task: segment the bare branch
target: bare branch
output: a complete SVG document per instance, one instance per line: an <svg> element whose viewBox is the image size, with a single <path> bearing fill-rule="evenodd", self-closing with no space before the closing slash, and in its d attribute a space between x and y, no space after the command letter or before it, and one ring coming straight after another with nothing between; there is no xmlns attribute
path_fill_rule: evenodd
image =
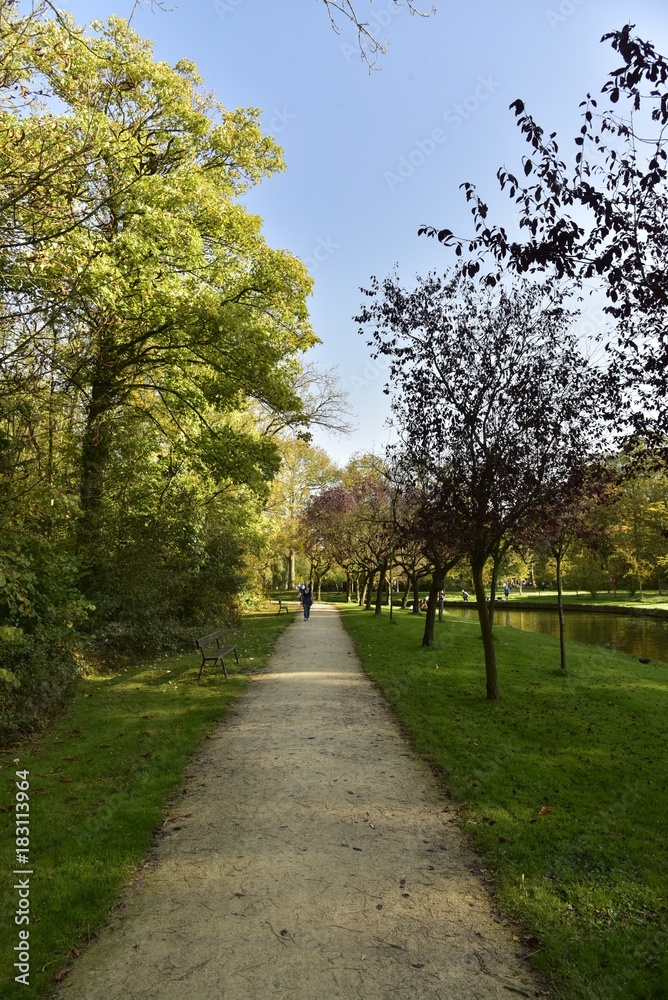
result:
<svg viewBox="0 0 668 1000"><path fill-rule="evenodd" d="M352 24L357 33L357 39L362 61L366 63L370 70L377 69L378 56L386 54L386 45L374 34L377 30L372 21L361 20L351 0L323 0L327 10L332 28L338 35L341 31L341 25L337 19L338 14ZM426 11L419 10L416 5L416 0L391 0L397 9L407 7L411 14L423 17L429 16L435 12L435 6Z"/></svg>
<svg viewBox="0 0 668 1000"><path fill-rule="evenodd" d="M153 14L157 10L161 10L167 12L171 11L175 8L165 7L165 0L150 0L150 9ZM128 24L131 23L137 11L143 8L145 0L134 0L131 12L128 18Z"/></svg>

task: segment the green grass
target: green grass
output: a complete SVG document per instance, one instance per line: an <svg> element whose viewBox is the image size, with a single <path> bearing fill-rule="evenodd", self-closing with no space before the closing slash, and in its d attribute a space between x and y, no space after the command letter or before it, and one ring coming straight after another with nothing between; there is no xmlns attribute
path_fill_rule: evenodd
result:
<svg viewBox="0 0 668 1000"><path fill-rule="evenodd" d="M616 594L611 591L599 593L594 596L585 592L568 591L563 594L564 605L575 604L594 608L598 606L611 605L617 607L626 607L640 609L649 609L656 608L668 610L668 595L664 593L660 595L655 591L648 591L643 594L642 601L639 593L631 595L624 591L618 590ZM538 603L552 606L557 604L557 591L546 590L533 592L524 588L521 598L516 589L511 590L509 601L516 603Z"/></svg>
<svg viewBox="0 0 668 1000"><path fill-rule="evenodd" d="M618 590L617 594L604 592L594 596L585 592L566 591L563 596L565 605L573 604L594 608L609 605L622 608L626 607L641 610L662 609L668 611L668 594L664 593L660 595L655 591L644 592L642 602L638 593L631 596L627 592ZM510 592L509 603L520 605L527 604L538 604L553 608L557 606L557 592L549 590L535 591L525 588L521 597L516 588ZM321 601L346 605L346 594L322 591ZM461 602L461 592L445 592L445 606L452 601ZM276 598L281 597L288 600L296 600L296 592L284 592L276 593ZM394 609L399 607L403 594L394 594ZM428 590L420 590L420 598L428 598ZM503 588L497 592L497 599L503 599ZM472 595L469 600L469 605L475 608L475 600ZM408 603L413 603L410 596Z"/></svg>
<svg viewBox="0 0 668 1000"><path fill-rule="evenodd" d="M570 642L570 675L560 676L557 639L507 628L495 631L502 700L492 704L485 700L484 670L478 624L449 616L436 629L436 646L429 651L419 648L424 619L399 611L392 626L385 611L381 617L343 605L343 620L371 677L378 683L418 751L438 769L452 800L451 817L461 825L480 857L480 865L490 879L498 906L522 925L518 947L563 1000L664 1000L668 995L668 843L666 713L668 667L664 664L641 665L635 657Z"/></svg>
<svg viewBox="0 0 668 1000"><path fill-rule="evenodd" d="M188 760L200 742L224 714L230 701L245 689L245 673L264 665L279 633L293 620L291 614L278 616L272 611L247 615L235 634L241 666L238 672L232 658L229 682L208 665L198 683L199 653L166 657L113 676L81 680L74 703L48 731L0 755L0 811L3 815L0 843L0 997L45 997L54 983L54 975L71 963L71 949L79 947L104 923L109 908L146 853L165 814L171 796L197 777L195 764L188 770ZM30 773L30 905L31 986L14 983L13 957L19 929L13 922L19 894L13 889L15 861L14 827L15 771L26 768Z"/></svg>

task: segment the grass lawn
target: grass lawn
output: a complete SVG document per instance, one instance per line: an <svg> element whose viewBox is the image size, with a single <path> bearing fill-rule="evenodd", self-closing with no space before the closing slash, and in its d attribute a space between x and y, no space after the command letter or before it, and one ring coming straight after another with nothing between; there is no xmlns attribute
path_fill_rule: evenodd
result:
<svg viewBox="0 0 668 1000"><path fill-rule="evenodd" d="M3 815L0 849L0 998L47 996L58 973L70 964L76 950L104 923L109 908L144 857L157 829L167 815L170 797L198 776L186 767L194 750L245 687L244 672L263 666L279 634L292 622L292 615L277 615L273 609L245 616L242 627L235 633L241 666L238 673L232 657L226 664L231 677L227 682L208 664L198 683L199 653L159 659L117 675L81 680L77 696L67 711L49 730L0 755L0 811ZM29 772L30 844L30 986L15 983L13 966L20 927L13 922L19 899L12 871L25 867L15 863L14 814L17 769Z"/></svg>
<svg viewBox="0 0 668 1000"><path fill-rule="evenodd" d="M570 642L570 675L560 676L557 639L500 627L495 634L502 700L486 702L482 648L477 624L448 615L436 628L436 646L429 651L419 648L424 620L398 610L391 625L386 609L381 617L343 604L343 620L371 677L378 683L418 751L438 768L453 800L453 810L479 855L479 863L495 892L497 906L522 924L517 947L564 1000L665 1000L668 996L668 841L666 714L668 665L642 665L632 656Z"/></svg>
<svg viewBox="0 0 668 1000"><path fill-rule="evenodd" d="M649 609L656 608L668 610L668 593L659 594L655 591L648 591L644 593L641 600L640 594L629 595L626 591L618 590L616 594L612 592L602 592L593 596L587 592L566 591L563 596L565 605L574 604L595 608L596 606L609 605L639 609ZM547 591L533 592L525 587L521 597L516 589L512 589L508 600L518 604L527 603L536 603L550 605L557 605L557 591Z"/></svg>
<svg viewBox="0 0 668 1000"><path fill-rule="evenodd" d="M618 590L617 594L604 592L593 596L586 592L566 591L563 596L565 606L572 604L594 608L606 605L631 608L639 610L662 609L668 611L668 594L664 593L660 595L657 591L645 591L642 601L638 593L632 596L624 591ZM549 590L535 591L524 587L521 597L516 588L511 590L508 602L519 606L523 604L541 604L551 608L557 608L557 592ZM345 594L333 592L323 592L321 599L326 602L346 605ZM456 601L461 604L461 592L445 592L445 607L450 602ZM286 599L296 599L295 592L281 592L280 596ZM400 605L403 594L394 594L394 609ZM428 590L420 590L420 598L428 598ZM473 595L469 598L469 605L475 608L475 599ZM497 593L497 599L503 599L502 587ZM411 597L408 603L413 603Z"/></svg>

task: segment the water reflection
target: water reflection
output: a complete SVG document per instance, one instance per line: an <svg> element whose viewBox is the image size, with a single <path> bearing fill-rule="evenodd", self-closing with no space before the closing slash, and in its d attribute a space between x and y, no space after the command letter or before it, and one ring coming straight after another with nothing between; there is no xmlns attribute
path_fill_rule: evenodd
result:
<svg viewBox="0 0 668 1000"><path fill-rule="evenodd" d="M668 662L668 619L660 619L602 613L565 612L565 632L567 639L613 648L636 656ZM557 611L512 610L497 606L495 613L495 624L510 626L524 630L558 636L559 628ZM452 609L452 613L460 614L465 618L477 619L477 611L473 609Z"/></svg>

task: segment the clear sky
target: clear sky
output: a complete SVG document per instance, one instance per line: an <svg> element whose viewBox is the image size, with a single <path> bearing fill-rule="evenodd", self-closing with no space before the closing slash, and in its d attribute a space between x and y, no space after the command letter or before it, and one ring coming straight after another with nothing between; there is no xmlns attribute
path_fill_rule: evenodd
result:
<svg viewBox="0 0 668 1000"><path fill-rule="evenodd" d="M579 128L578 105L589 90L598 90L619 59L600 36L629 22L664 54L668 53L668 7L664 0L433 0L437 13L422 19L386 0L357 0L354 6L389 46L371 74L359 57L355 34L342 18L340 35L333 32L322 0L167 0L170 12L138 11L133 22L142 35L155 41L155 57L173 63L184 56L195 61L206 85L226 107L260 107L264 126L284 148L288 170L248 194L245 204L264 218L267 242L297 254L308 264L316 285L310 303L313 326L323 343L312 354L323 367L335 366L350 398L357 430L347 438L315 437L341 464L356 450L382 450L389 436L382 370L375 365L353 319L370 275L384 276L396 266L403 280L448 266L449 253L433 240L416 236L419 224L432 223L466 234L472 230L460 183L473 180L492 209L493 221L513 227L512 205L499 193L495 175L500 164L516 167L526 150L507 105L519 96L547 131L558 131L565 153ZM114 13L128 17L134 0L60 0L81 24Z"/></svg>

